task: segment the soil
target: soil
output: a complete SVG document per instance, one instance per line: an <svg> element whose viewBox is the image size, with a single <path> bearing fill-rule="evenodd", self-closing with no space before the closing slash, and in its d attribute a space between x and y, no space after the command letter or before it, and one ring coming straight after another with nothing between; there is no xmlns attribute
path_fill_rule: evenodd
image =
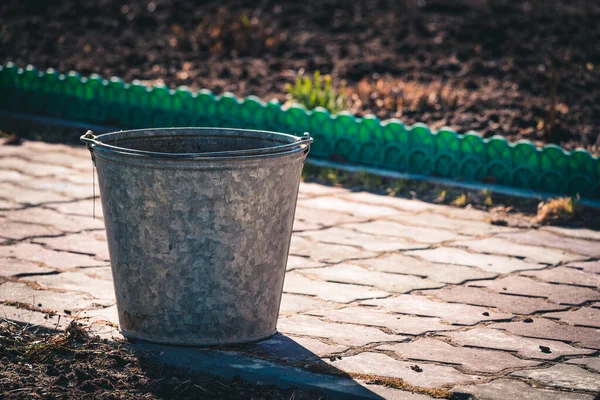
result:
<svg viewBox="0 0 600 400"><path fill-rule="evenodd" d="M132 399L232 399L307 400L326 399L316 394L295 389L284 390L271 386L250 383L239 380L229 381L163 366L153 361L152 354L138 355L131 353L123 343L117 343L90 336L85 329L74 322L63 332L55 332L2 320L0 324L0 399L104 399L109 400Z"/></svg>
<svg viewBox="0 0 600 400"><path fill-rule="evenodd" d="M229 91L241 96L251 95L285 101L285 83L293 81L298 70L331 74L335 82L347 81L348 109L359 114L373 113L382 118L398 117L406 123L425 122L436 128L446 125L460 132L475 130L487 137L498 133L512 140L529 139L537 144L556 143L568 149L583 147L595 154L600 153L600 29L600 0L377 0L267 1L242 0L197 2L190 0L64 0L58 3L35 0L5 0L0 3L0 63L11 61L21 66L32 64L41 69L52 67L62 72L74 69L84 75L95 73L108 77L115 75L129 81L134 79L208 89L218 93Z"/></svg>

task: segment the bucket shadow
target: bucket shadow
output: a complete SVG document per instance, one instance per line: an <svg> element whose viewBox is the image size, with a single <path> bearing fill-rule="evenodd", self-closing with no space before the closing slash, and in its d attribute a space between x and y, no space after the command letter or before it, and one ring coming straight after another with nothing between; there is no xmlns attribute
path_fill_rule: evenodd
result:
<svg viewBox="0 0 600 400"><path fill-rule="evenodd" d="M329 399L385 399L365 385L355 380L347 373L326 362L319 356L290 337L278 332L270 338L249 344L228 346L197 347L156 344L141 340L132 341L133 348L140 356L147 357L150 353L155 361L162 364L220 377L229 380L238 378L253 383L259 382L283 388L298 388L325 395Z"/></svg>

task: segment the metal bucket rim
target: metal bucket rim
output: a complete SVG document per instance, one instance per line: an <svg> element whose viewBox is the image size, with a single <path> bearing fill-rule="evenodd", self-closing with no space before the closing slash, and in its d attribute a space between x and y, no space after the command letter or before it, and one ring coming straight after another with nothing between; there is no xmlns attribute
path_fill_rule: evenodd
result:
<svg viewBox="0 0 600 400"><path fill-rule="evenodd" d="M90 151L100 150L104 152L153 158L174 159L199 159L210 160L262 158L272 156L288 154L303 151L307 153L313 140L307 132L301 137L283 133L260 130L233 128L188 127L184 128L152 128L116 131L96 136L90 131L81 137L82 141L87 143ZM242 137L253 138L284 144L276 144L272 146L249 149L199 153L171 153L140 150L117 146L117 140L122 139L176 137L179 136L224 137ZM115 145L109 145L107 141L114 141Z"/></svg>

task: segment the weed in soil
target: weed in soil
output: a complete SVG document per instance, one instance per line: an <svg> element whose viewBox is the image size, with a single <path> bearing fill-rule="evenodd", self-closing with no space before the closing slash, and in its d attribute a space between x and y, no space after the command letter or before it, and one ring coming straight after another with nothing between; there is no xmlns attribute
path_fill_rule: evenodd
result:
<svg viewBox="0 0 600 400"><path fill-rule="evenodd" d="M295 389L284 390L271 386L253 384L236 379L230 382L206 375L175 369L156 363L151 352L145 355L133 354L124 343L111 342L90 335L86 328L73 322L62 333L5 320L0 320L0 391L6 400L39 398L44 399L105 399L109 400L132 399L274 399L287 400L291 398L299 400L324 399L323 396Z"/></svg>
<svg viewBox="0 0 600 400"><path fill-rule="evenodd" d="M296 78L295 84L289 84L285 86L290 100L296 101L309 110L319 107L325 108L331 113L338 113L346 108L345 91L345 85L343 82L339 89L334 88L330 74L322 77L319 71L314 72L314 77L305 77L303 71L300 71Z"/></svg>

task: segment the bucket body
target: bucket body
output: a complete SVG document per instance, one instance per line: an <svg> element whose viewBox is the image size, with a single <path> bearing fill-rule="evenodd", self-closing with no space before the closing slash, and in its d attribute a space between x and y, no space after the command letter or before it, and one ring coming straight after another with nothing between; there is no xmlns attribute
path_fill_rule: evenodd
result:
<svg viewBox="0 0 600 400"><path fill-rule="evenodd" d="M121 331L127 337L161 343L191 345L231 344L258 340L275 334L301 173L308 150L308 144L293 145L295 136L258 131L202 128L174 128L117 132L96 137L97 144L89 145L97 169ZM283 150L263 153L261 149L281 146ZM105 148L98 143L109 144L111 148ZM188 156L201 152L201 157Z"/></svg>

